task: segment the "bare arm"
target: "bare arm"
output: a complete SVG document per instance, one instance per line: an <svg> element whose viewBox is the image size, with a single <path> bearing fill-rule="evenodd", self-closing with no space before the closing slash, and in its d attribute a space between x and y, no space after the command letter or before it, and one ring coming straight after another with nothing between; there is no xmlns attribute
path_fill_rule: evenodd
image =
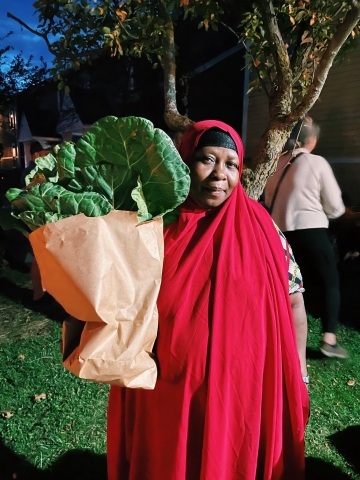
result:
<svg viewBox="0 0 360 480"><path fill-rule="evenodd" d="M289 293L295 329L297 347L300 363L302 376L307 377L306 353L307 333L307 317L302 293L304 290L302 284L302 275L296 262L291 248L284 235L274 223L275 228L278 232L281 243L284 250L288 270L289 284Z"/></svg>
<svg viewBox="0 0 360 480"><path fill-rule="evenodd" d="M290 295L290 298L294 322L295 328L297 347L300 361L301 371L303 377L307 376L306 353L307 331L307 319L303 296L301 292L297 292Z"/></svg>

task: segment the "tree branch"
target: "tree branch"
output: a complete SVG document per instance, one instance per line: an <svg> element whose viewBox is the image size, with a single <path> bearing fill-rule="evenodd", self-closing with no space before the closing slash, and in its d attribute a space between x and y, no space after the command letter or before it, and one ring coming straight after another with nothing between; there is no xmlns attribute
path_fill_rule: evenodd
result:
<svg viewBox="0 0 360 480"><path fill-rule="evenodd" d="M165 26L165 31L163 36L162 34L162 44L164 53L162 59L164 74L164 92L165 106L164 117L166 122L169 127L175 130L184 131L194 122L188 118L183 116L178 112L176 96L176 72L175 51L174 28L172 20L161 0L159 10Z"/></svg>
<svg viewBox="0 0 360 480"><path fill-rule="evenodd" d="M276 15L274 9L272 0L258 0L257 3L259 10L263 16L264 22L263 22L266 33L274 60L277 73L277 85L274 86L275 90L279 90L281 92L286 92L291 81L292 74L291 73L290 62L287 50L283 41L282 36L277 21Z"/></svg>
<svg viewBox="0 0 360 480"><path fill-rule="evenodd" d="M228 25L225 22L221 21L219 23L229 30L229 31L235 35L238 41L239 44L241 40L239 35Z"/></svg>
<svg viewBox="0 0 360 480"><path fill-rule="evenodd" d="M48 39L46 34L33 29L25 23L20 19L9 12L7 12L7 17L12 19L14 20L26 29L32 33L38 36L44 40L50 53L54 54L55 55L53 51L51 49L51 45Z"/></svg>
<svg viewBox="0 0 360 480"><path fill-rule="evenodd" d="M22 26L28 30L32 33L38 36L43 37L43 34L35 30L30 27L20 19L16 17L12 14L9 12L7 12L7 17L8 17L14 20L20 24Z"/></svg>
<svg viewBox="0 0 360 480"><path fill-rule="evenodd" d="M318 98L324 85L330 69L337 54L348 37L359 21L360 19L360 2L355 0L351 1L352 7L347 14L343 22L339 26L337 30L331 39L329 44L321 59L321 60L315 73L313 82L304 98L291 115L291 117L298 118L303 117L312 107Z"/></svg>
<svg viewBox="0 0 360 480"><path fill-rule="evenodd" d="M141 38L138 36L136 36L130 33L129 31L124 25L122 21L119 21L119 24L121 28L128 37L134 40L138 40Z"/></svg>
<svg viewBox="0 0 360 480"><path fill-rule="evenodd" d="M7 16L17 22L22 26L32 33L38 36L44 40L50 53L56 57L64 58L64 55L60 55L53 49L51 44L48 39L47 34L33 29L30 27L20 19L16 17L12 14L8 12ZM66 56L71 60L77 60L83 57L90 57L88 56L95 57L104 52L104 47L100 47L100 48L82 51L75 54L67 52Z"/></svg>
<svg viewBox="0 0 360 480"><path fill-rule="evenodd" d="M297 47L291 59L292 79L292 86L296 83L305 69L307 65L309 55L312 49L312 42L301 43L302 41L302 32L300 32L298 42L300 42Z"/></svg>

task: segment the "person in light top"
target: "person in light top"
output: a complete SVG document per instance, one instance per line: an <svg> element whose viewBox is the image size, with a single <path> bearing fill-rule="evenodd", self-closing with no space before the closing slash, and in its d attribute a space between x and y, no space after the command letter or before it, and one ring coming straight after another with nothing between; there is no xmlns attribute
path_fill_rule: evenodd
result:
<svg viewBox="0 0 360 480"><path fill-rule="evenodd" d="M317 300L322 308L322 314L323 334L320 349L323 354L329 357L346 358L349 353L337 343L336 333L338 325L340 306L339 280L335 255L328 233L329 220L336 219L345 213L345 207L342 198L341 191L330 166L325 158L311 153L317 144L321 128L308 116L294 130L285 148L285 153L280 157L275 174L268 179L265 189L265 203L269 208L272 204L272 218L286 237L291 246L302 273L305 287L305 305L307 300L306 295L314 295L311 289L313 285L317 288ZM287 169L286 173L279 185L279 178L291 158L295 158ZM278 185L276 197L273 203L273 197Z"/></svg>

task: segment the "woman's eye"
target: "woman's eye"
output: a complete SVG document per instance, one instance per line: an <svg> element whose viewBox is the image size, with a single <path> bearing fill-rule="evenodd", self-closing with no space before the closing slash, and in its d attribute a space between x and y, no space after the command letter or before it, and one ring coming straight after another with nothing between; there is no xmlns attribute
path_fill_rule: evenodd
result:
<svg viewBox="0 0 360 480"><path fill-rule="evenodd" d="M235 168L238 169L238 165L236 163L232 162L228 162L227 165L227 166L231 168Z"/></svg>

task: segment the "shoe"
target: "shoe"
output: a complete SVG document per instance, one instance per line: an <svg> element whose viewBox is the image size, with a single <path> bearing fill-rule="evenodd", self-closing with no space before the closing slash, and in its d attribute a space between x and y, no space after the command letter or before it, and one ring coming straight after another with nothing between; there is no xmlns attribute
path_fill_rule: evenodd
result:
<svg viewBox="0 0 360 480"><path fill-rule="evenodd" d="M338 344L332 345L329 344L325 342L323 342L320 348L320 350L324 355L328 357L339 358L348 358L348 352Z"/></svg>

